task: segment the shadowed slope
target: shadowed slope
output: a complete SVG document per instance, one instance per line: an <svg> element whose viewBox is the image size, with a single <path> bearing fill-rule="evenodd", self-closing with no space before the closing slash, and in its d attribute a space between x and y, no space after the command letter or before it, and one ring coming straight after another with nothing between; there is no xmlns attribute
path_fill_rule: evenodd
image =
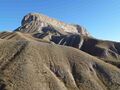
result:
<svg viewBox="0 0 120 90"><path fill-rule="evenodd" d="M109 41L94 39L96 38L84 38L84 42L81 48L81 50L92 55L97 57L97 58L101 59L106 62L110 63L117 66L118 67L120 67L120 43L118 42Z"/></svg>

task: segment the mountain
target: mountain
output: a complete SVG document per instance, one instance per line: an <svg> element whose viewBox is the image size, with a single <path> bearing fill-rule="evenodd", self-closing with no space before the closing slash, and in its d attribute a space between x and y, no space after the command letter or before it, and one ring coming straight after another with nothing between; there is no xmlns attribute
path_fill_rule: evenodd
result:
<svg viewBox="0 0 120 90"><path fill-rule="evenodd" d="M42 29L46 28L44 29L49 28L47 29L54 27L52 28L56 29L56 31L60 32L58 33L66 32L79 33L84 35L89 36L89 34L84 27L77 25L68 24L57 20L41 14L37 13L29 13L28 15L24 16L23 21L22 19L21 26L15 31L18 31L30 33L38 33L42 32Z"/></svg>
<svg viewBox="0 0 120 90"><path fill-rule="evenodd" d="M1 32L0 35L0 90L120 90L120 43L111 41L97 39L91 35L89 33L85 28L79 25L69 24L62 22L41 14L35 13L30 13L24 17L22 21L21 26L12 32Z"/></svg>

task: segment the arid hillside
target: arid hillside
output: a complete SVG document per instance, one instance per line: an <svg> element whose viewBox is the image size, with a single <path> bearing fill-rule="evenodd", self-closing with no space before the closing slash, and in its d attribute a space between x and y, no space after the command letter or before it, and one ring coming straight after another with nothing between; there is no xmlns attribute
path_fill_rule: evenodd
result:
<svg viewBox="0 0 120 90"><path fill-rule="evenodd" d="M86 29L79 25L67 24L62 22L40 14L36 13L30 13L23 18L21 26L12 32L1 32L0 35L0 90L120 90L120 43L118 42L109 41L96 39L89 34Z"/></svg>

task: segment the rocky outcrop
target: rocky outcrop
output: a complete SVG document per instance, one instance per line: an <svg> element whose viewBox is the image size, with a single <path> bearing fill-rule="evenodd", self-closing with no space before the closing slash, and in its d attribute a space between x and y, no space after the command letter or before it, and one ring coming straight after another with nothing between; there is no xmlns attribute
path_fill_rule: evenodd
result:
<svg viewBox="0 0 120 90"><path fill-rule="evenodd" d="M76 34L68 34L70 35L58 36L54 35L51 37L51 41L57 44L62 45L69 46L79 49L81 49L82 44L83 46L84 39L82 35Z"/></svg>
<svg viewBox="0 0 120 90"><path fill-rule="evenodd" d="M23 19L21 23L21 25L18 29L14 30L17 31L31 33L41 33L43 28L47 28L46 29L50 27L50 26L56 28L56 31L60 32L64 32L77 33L82 34L80 35L90 36L90 35L86 30L86 29L81 26L77 25L68 24L57 20L41 14L35 13L31 13L27 15L23 18Z"/></svg>
<svg viewBox="0 0 120 90"><path fill-rule="evenodd" d="M89 36L90 38L90 33L87 31L85 27L78 25L74 25L78 31L78 33L79 33L84 36Z"/></svg>

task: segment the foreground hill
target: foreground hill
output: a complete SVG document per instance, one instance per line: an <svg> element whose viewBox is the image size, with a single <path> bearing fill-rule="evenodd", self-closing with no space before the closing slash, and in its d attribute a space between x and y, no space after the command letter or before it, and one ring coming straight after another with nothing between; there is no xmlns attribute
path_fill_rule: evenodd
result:
<svg viewBox="0 0 120 90"><path fill-rule="evenodd" d="M22 25L13 32L1 32L0 35L0 90L120 90L120 43L116 42L108 41L101 40L93 38L86 30L87 29L82 29L82 27L78 25L72 25L65 24L69 26L64 29L60 29L61 23L55 26L53 22L59 22L59 21L51 19L46 16L44 16L34 13L36 14L29 14L24 17L22 21ZM38 25L36 26L35 22L39 23L45 23L47 22L47 26L42 26ZM74 27L74 29L70 29L70 27ZM80 29L83 32L79 32ZM53 20L49 23L48 21ZM39 18L42 17L42 19ZM63 21L62 24L63 26Z"/></svg>
<svg viewBox="0 0 120 90"><path fill-rule="evenodd" d="M62 46L49 44L44 42L29 41L23 40L16 40L18 41L10 40L1 40L0 43L0 51L1 49L0 57L1 55L0 64L0 89L2 90L6 89L11 90L119 90L120 88L120 81L119 79L120 75L120 69L110 64L108 64L102 61L79 50L73 48Z"/></svg>

